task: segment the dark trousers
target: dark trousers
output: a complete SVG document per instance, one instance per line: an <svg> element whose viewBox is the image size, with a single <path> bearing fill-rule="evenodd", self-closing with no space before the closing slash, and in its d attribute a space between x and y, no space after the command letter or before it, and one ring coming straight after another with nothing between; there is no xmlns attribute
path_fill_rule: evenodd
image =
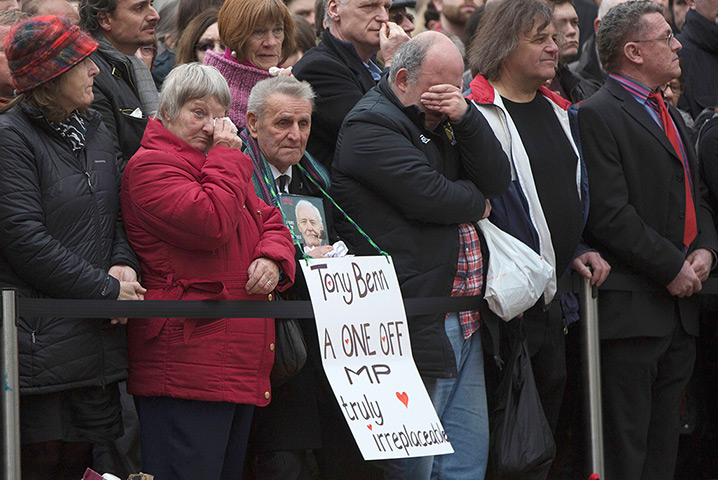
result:
<svg viewBox="0 0 718 480"><path fill-rule="evenodd" d="M553 432L555 431L563 399L567 376L566 369L565 342L564 322L560 302L556 298L551 304L550 309L545 312L538 306L534 306L524 314L524 327L536 385L546 418Z"/></svg>
<svg viewBox="0 0 718 480"><path fill-rule="evenodd" d="M647 337L607 340L601 341L601 353L605 458L605 480L673 480L679 437L680 406L684 390L691 375L695 359L695 338L687 334L677 319L674 334L664 337Z"/></svg>
<svg viewBox="0 0 718 480"><path fill-rule="evenodd" d="M253 454L248 466L249 473L245 476L254 480L310 480L312 474L310 468L308 451L304 450L292 450L290 451L278 451L264 452Z"/></svg>
<svg viewBox="0 0 718 480"><path fill-rule="evenodd" d="M167 397L136 397L141 430L141 442L143 470L154 475L156 479L189 480L241 480L254 406L224 402L212 402L178 399Z"/></svg>
<svg viewBox="0 0 718 480"><path fill-rule="evenodd" d="M83 442L64 442L60 440L25 444L21 444L21 462L22 480L77 480L81 478L87 468L91 465L93 448L91 443Z"/></svg>

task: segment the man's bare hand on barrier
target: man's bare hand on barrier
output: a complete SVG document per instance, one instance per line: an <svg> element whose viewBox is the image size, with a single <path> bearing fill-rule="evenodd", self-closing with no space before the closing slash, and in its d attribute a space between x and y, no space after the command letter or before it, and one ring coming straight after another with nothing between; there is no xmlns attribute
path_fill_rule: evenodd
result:
<svg viewBox="0 0 718 480"><path fill-rule="evenodd" d="M574 270L586 278L591 280L591 285L598 287L603 284L611 270L610 264L602 258L598 252L590 251L583 254L575 258L572 265L573 270Z"/></svg>

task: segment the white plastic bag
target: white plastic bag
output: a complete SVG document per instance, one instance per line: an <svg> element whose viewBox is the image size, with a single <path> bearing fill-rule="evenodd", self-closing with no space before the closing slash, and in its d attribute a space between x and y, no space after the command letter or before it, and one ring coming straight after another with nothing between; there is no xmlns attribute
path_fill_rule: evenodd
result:
<svg viewBox="0 0 718 480"><path fill-rule="evenodd" d="M553 274L553 267L532 249L519 240L495 226L487 218L478 222L486 242L489 256L486 278L485 298L490 309L505 321L509 321L535 304L543 293Z"/></svg>

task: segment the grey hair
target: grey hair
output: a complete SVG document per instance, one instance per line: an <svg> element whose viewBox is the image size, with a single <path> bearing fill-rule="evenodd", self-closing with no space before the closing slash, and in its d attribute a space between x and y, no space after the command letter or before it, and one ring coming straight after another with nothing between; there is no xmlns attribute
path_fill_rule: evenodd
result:
<svg viewBox="0 0 718 480"><path fill-rule="evenodd" d="M101 30L98 17L98 13L107 13L111 15L115 12L119 0L80 0L78 8L80 19L80 27L93 34Z"/></svg>
<svg viewBox="0 0 718 480"><path fill-rule="evenodd" d="M295 217L299 218L298 217L298 213L297 213L300 207L310 207L316 214L319 220L319 223L323 226L324 226L323 221L320 210L313 204L310 202L306 200L301 200L296 204L295 209Z"/></svg>
<svg viewBox="0 0 718 480"><path fill-rule="evenodd" d="M508 55L518 48L521 36L529 34L536 24L541 31L553 22L553 8L542 0L508 0L506 1L489 3L485 8L483 16L469 47L467 62L473 75L481 74L489 81L497 81L501 75L502 64Z"/></svg>
<svg viewBox="0 0 718 480"><path fill-rule="evenodd" d="M396 76L400 69L405 69L408 83L413 84L417 82L421 72L420 71L428 52L434 43L434 39L430 36L421 35L411 39L402 45L395 53L390 67L389 78L390 83L394 85L396 81Z"/></svg>
<svg viewBox="0 0 718 480"><path fill-rule="evenodd" d="M193 62L175 67L168 75L163 83L159 98L157 117L163 120L172 121L177 117L182 106L188 101L208 97L213 97L228 111L231 100L230 91L224 76L214 67Z"/></svg>
<svg viewBox="0 0 718 480"><path fill-rule="evenodd" d="M613 72L619 67L622 57L621 53L628 40L629 35L639 36L645 30L645 15L653 13L663 14L663 8L648 0L636 0L619 4L610 9L599 25L596 37L596 45L602 66L606 71Z"/></svg>
<svg viewBox="0 0 718 480"><path fill-rule="evenodd" d="M330 0L323 0L324 19L323 19L326 25L326 28L329 28L332 24L333 23L329 15L328 9L328 5ZM348 0L335 0L339 3L345 5L350 1Z"/></svg>
<svg viewBox="0 0 718 480"><path fill-rule="evenodd" d="M283 75L278 76L265 79L260 81L252 88L248 100L247 111L252 112L261 120L264 116L268 101L274 94L282 94L300 100L309 102L313 111L314 105L315 94L310 84L305 81L300 81L293 76Z"/></svg>

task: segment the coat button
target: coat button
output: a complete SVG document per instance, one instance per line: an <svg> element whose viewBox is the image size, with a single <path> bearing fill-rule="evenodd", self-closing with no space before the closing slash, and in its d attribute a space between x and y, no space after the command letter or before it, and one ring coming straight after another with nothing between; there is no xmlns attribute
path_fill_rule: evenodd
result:
<svg viewBox="0 0 718 480"><path fill-rule="evenodd" d="M679 218L683 219L685 218L685 214L684 212L680 212L679 214Z"/></svg>
<svg viewBox="0 0 718 480"><path fill-rule="evenodd" d="M274 351L275 350L275 346L274 343L271 343L269 346L270 351Z"/></svg>
<svg viewBox="0 0 718 480"><path fill-rule="evenodd" d="M273 296L271 292L269 295L268 293L268 301L272 301L273 300Z"/></svg>
<svg viewBox="0 0 718 480"><path fill-rule="evenodd" d="M684 182L684 175L682 174L678 174L677 177L677 181L680 183Z"/></svg>
<svg viewBox="0 0 718 480"><path fill-rule="evenodd" d="M269 399L270 398L270 394L267 390L267 392L265 392L264 397L265 395L265 399Z"/></svg>

